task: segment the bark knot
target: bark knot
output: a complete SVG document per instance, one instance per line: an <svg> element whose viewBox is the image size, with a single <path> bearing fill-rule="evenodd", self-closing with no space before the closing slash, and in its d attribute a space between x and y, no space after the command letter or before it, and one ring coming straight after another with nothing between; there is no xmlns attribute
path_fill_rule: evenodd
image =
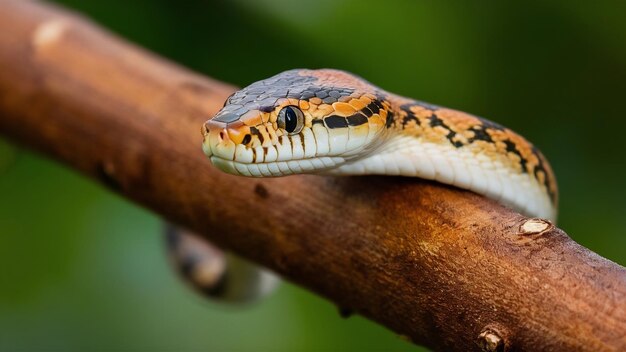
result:
<svg viewBox="0 0 626 352"><path fill-rule="evenodd" d="M520 235L536 235L541 234L547 231L554 226L548 221L543 219L536 218L532 218L526 220L520 227Z"/></svg>
<svg viewBox="0 0 626 352"><path fill-rule="evenodd" d="M495 329L491 327L486 327L480 334L476 342L482 352L505 352L505 341L500 332Z"/></svg>

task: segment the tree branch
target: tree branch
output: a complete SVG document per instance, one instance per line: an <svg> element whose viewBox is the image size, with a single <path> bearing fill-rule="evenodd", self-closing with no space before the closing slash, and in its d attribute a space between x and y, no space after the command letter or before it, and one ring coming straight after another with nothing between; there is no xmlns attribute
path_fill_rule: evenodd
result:
<svg viewBox="0 0 626 352"><path fill-rule="evenodd" d="M574 243L564 232L543 221L525 218L491 201L471 193L420 180L392 177L358 177L342 178L303 176L257 180L226 175L212 167L201 152L200 124L215 113L234 88L190 72L124 42L83 19L49 5L17 0L3 0L0 10L0 133L96 178L113 189L169 219L209 236L210 240L277 271L288 278L417 342L437 350L513 350L617 351L626 349L626 270Z"/></svg>

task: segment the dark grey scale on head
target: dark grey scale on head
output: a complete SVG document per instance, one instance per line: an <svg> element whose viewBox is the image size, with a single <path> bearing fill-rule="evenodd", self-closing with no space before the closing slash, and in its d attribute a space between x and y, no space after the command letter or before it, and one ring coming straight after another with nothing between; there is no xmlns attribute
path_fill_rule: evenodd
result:
<svg viewBox="0 0 626 352"><path fill-rule="evenodd" d="M275 108L274 105L261 105L258 110L262 112L268 113L272 112Z"/></svg>
<svg viewBox="0 0 626 352"><path fill-rule="evenodd" d="M275 104L279 98L277 97L272 96L259 100L257 100L257 103L262 106L271 106L275 105Z"/></svg>
<svg viewBox="0 0 626 352"><path fill-rule="evenodd" d="M456 132L454 131L434 113L433 113L430 118L430 126L433 128L439 126L440 126L448 130L448 135L447 133L446 137L450 142L451 144L457 148L464 146L463 142L458 141L454 141L454 137L456 136Z"/></svg>
<svg viewBox="0 0 626 352"><path fill-rule="evenodd" d="M263 93L255 97L254 101L259 101L264 100L270 97L270 95L266 93Z"/></svg>
<svg viewBox="0 0 626 352"><path fill-rule="evenodd" d="M291 70L259 82L254 83L232 95L224 109L213 119L226 123L234 122L242 115L251 110L258 110L264 112L272 112L275 108L277 100L281 98L294 98L300 100L309 100L315 97L319 98L326 104L332 104L338 101L346 101L350 99L355 89L346 87L316 86L317 78L312 76L303 76L299 75L300 70ZM383 105L379 102L372 102L368 110L363 110L364 116L355 114L348 119L340 116L331 116L326 123L329 128L336 128L359 125L367 122L367 118L378 111ZM252 136L256 135L263 143L263 136L255 129L250 131ZM325 123L316 120L312 123Z"/></svg>
<svg viewBox="0 0 626 352"><path fill-rule="evenodd" d="M334 103L337 102L337 99L333 97L329 96L327 97L322 100L324 104L329 104L329 105Z"/></svg>
<svg viewBox="0 0 626 352"><path fill-rule="evenodd" d="M256 100L256 97L250 94L247 94L239 103L242 105L246 105ZM263 99L260 97L259 95L259 99Z"/></svg>
<svg viewBox="0 0 626 352"><path fill-rule="evenodd" d="M226 105L231 103L231 98L236 94L238 93L236 92L235 92L228 96L228 97L225 101L222 107L225 107Z"/></svg>
<svg viewBox="0 0 626 352"><path fill-rule="evenodd" d="M302 76L298 74L299 70L290 70L262 81L256 82L235 93L228 98L227 103L220 113L214 120L226 123L234 122L242 115L248 111L253 110L259 110L268 111L270 106L273 108L277 100L282 97L295 98L300 99L303 92L311 89L311 84L318 80L311 76Z"/></svg>
<svg viewBox="0 0 626 352"><path fill-rule="evenodd" d="M247 107L242 106L235 110L239 115L245 114L248 110L249 112L249 108ZM250 104L248 105L254 105L256 108L257 104L255 103Z"/></svg>
<svg viewBox="0 0 626 352"><path fill-rule="evenodd" d="M321 99L324 99L328 97L328 92L326 90L322 89L319 90L315 92L315 96Z"/></svg>
<svg viewBox="0 0 626 352"><path fill-rule="evenodd" d="M318 79L310 76L301 76L297 74L298 70L294 70L286 72L263 81L254 83L231 96L226 107L222 111L219 116L215 116L215 120L227 123L236 121L242 115L251 110L257 110L265 112L271 112L275 109L276 101L281 98L292 98L300 100L308 100L314 97L318 97L326 104L332 104L342 99L348 99L355 90L351 88L335 87L323 87L312 85Z"/></svg>
<svg viewBox="0 0 626 352"><path fill-rule="evenodd" d="M223 111L220 115L215 117L213 120L225 123L230 123L236 121L239 117L240 115L233 111L228 112L223 110ZM231 106L233 105L228 105Z"/></svg>
<svg viewBox="0 0 626 352"><path fill-rule="evenodd" d="M308 100L311 98L315 97L315 91L311 89L308 89L301 93L299 99L304 100Z"/></svg>
<svg viewBox="0 0 626 352"><path fill-rule="evenodd" d="M339 88L340 97L349 96L353 95L354 89L350 88L341 88L340 90Z"/></svg>
<svg viewBox="0 0 626 352"><path fill-rule="evenodd" d="M265 92L267 89L266 87L256 86L257 87L249 86L247 89L247 93L253 95L259 95Z"/></svg>
<svg viewBox="0 0 626 352"><path fill-rule="evenodd" d="M527 173L528 172L527 167L527 160L523 157L521 153L517 148L516 144L513 142L509 140L505 140L504 142L506 146L506 151L509 152L516 154L520 159L521 168L523 173Z"/></svg>

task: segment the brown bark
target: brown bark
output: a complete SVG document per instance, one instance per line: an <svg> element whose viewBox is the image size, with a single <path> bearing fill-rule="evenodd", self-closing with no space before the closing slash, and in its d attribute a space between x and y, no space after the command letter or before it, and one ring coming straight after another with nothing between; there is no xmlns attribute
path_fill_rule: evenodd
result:
<svg viewBox="0 0 626 352"><path fill-rule="evenodd" d="M250 179L226 175L213 168L200 151L200 125L217 110L234 88L188 71L122 41L85 20L44 4L15 0L2 0L0 7L0 133L82 171L171 220L203 233L215 242L279 272L287 278L424 345L437 350L509 350L626 351L626 270L575 243L562 231L548 223L528 219L480 196L421 180L392 177L352 177L342 178L303 176L269 179Z"/></svg>

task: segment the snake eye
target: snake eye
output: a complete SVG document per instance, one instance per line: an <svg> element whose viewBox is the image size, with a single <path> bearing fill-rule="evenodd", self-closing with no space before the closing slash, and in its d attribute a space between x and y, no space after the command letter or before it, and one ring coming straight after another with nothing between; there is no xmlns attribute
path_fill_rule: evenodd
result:
<svg viewBox="0 0 626 352"><path fill-rule="evenodd" d="M299 133L302 129L304 124L304 116L302 111L298 108L294 106L286 106L279 112L277 120L278 127L283 129L289 134L295 134Z"/></svg>

